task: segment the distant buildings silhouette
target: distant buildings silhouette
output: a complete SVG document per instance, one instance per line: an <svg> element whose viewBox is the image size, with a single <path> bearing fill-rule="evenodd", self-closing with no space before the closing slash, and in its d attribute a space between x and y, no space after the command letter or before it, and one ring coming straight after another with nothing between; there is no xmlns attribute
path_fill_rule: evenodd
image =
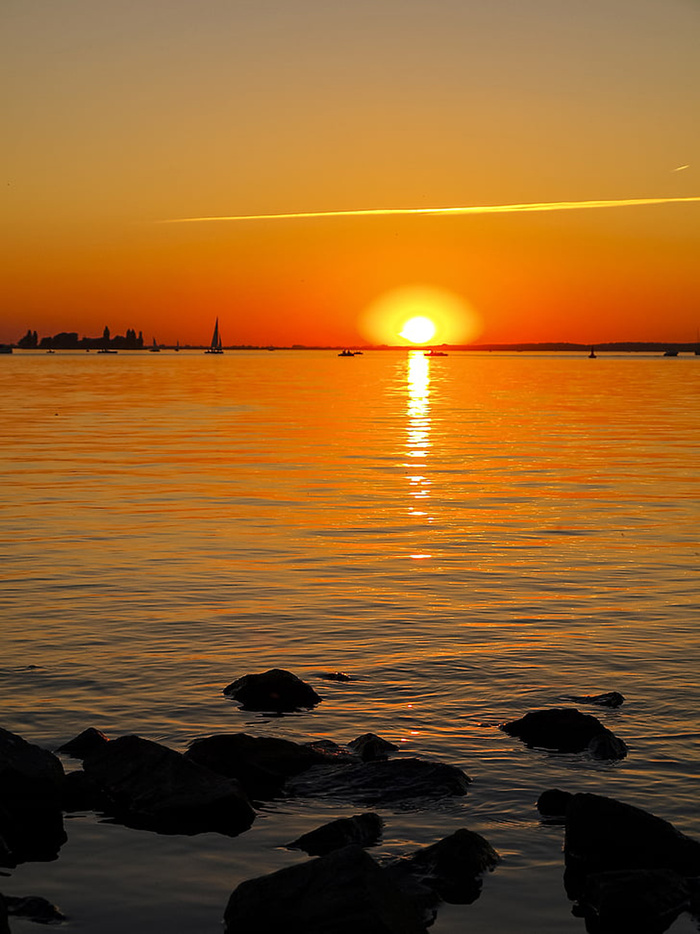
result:
<svg viewBox="0 0 700 934"><path fill-rule="evenodd" d="M25 335L17 342L17 347L27 349L115 349L134 350L143 349L144 343L142 332L136 333L135 329L127 329L126 334L111 336L109 327L105 326L102 336L97 338L85 337L79 337L77 332L60 332L52 336L46 336L39 339L37 331L29 329Z"/></svg>

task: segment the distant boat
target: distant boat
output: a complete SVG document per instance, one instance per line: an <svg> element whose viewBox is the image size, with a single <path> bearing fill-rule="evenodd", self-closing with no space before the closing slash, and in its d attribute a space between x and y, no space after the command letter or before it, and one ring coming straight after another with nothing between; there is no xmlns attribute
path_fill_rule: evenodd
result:
<svg viewBox="0 0 700 934"><path fill-rule="evenodd" d="M596 357L596 355L594 347L591 347L591 349L589 355L588 355L590 359L595 359Z"/></svg>
<svg viewBox="0 0 700 934"><path fill-rule="evenodd" d="M117 350L115 350L107 348L102 348L97 351L98 354L117 354Z"/></svg>
<svg viewBox="0 0 700 934"><path fill-rule="evenodd" d="M433 349L431 349L423 354L426 357L441 357L449 355L445 352Z"/></svg>
<svg viewBox="0 0 700 934"><path fill-rule="evenodd" d="M179 340L178 340L174 349L175 352L179 352L180 351Z"/></svg>
<svg viewBox="0 0 700 934"><path fill-rule="evenodd" d="M205 353L210 354L223 354L222 340L219 331L219 324L217 316L210 347L205 350Z"/></svg>
<svg viewBox="0 0 700 934"><path fill-rule="evenodd" d="M13 349L11 345L4 344L0 344L0 354L11 354L13 353Z"/></svg>
<svg viewBox="0 0 700 934"><path fill-rule="evenodd" d="M352 357L356 355L351 351L346 349L345 349L340 353L337 355L340 357Z"/></svg>
<svg viewBox="0 0 700 934"><path fill-rule="evenodd" d="M679 352L678 350L670 349L664 352L663 356L666 357L677 357Z"/></svg>
<svg viewBox="0 0 700 934"><path fill-rule="evenodd" d="M149 352L154 353L160 352L160 348L157 344L155 337L154 336L152 345L149 349Z"/></svg>

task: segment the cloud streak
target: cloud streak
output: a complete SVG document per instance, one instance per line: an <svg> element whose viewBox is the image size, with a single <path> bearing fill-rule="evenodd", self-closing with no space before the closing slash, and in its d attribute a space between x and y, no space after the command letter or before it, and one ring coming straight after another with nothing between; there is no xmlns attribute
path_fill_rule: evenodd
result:
<svg viewBox="0 0 700 934"><path fill-rule="evenodd" d="M318 218L391 216L404 215L425 215L442 216L504 214L627 207L666 204L700 202L700 196L683 197L550 202L542 202L493 205L421 208L379 208L351 210L215 216L178 218L166 220L160 223L190 223L305 219Z"/></svg>

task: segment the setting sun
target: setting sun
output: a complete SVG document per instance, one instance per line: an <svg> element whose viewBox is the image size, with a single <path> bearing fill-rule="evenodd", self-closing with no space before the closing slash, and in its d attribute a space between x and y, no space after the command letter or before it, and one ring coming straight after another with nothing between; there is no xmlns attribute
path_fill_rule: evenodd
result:
<svg viewBox="0 0 700 934"><path fill-rule="evenodd" d="M398 337L411 344L424 344L430 342L445 344L467 342L474 339L482 328L480 317L464 298L443 288L416 284L402 287L384 293L374 300L361 317L359 323L360 329L367 339L374 343L395 343Z"/></svg>
<svg viewBox="0 0 700 934"><path fill-rule="evenodd" d="M405 322L399 336L413 343L425 343L430 340L436 334L436 327L434 323L430 318L423 316L414 316Z"/></svg>

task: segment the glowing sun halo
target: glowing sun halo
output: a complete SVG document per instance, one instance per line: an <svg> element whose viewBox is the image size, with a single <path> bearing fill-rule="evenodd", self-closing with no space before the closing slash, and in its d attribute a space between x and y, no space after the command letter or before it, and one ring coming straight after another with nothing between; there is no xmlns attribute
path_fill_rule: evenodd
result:
<svg viewBox="0 0 700 934"><path fill-rule="evenodd" d="M415 316L406 320L400 333L400 336L409 341L416 344L429 342L436 332L436 325L431 319L425 316Z"/></svg>

